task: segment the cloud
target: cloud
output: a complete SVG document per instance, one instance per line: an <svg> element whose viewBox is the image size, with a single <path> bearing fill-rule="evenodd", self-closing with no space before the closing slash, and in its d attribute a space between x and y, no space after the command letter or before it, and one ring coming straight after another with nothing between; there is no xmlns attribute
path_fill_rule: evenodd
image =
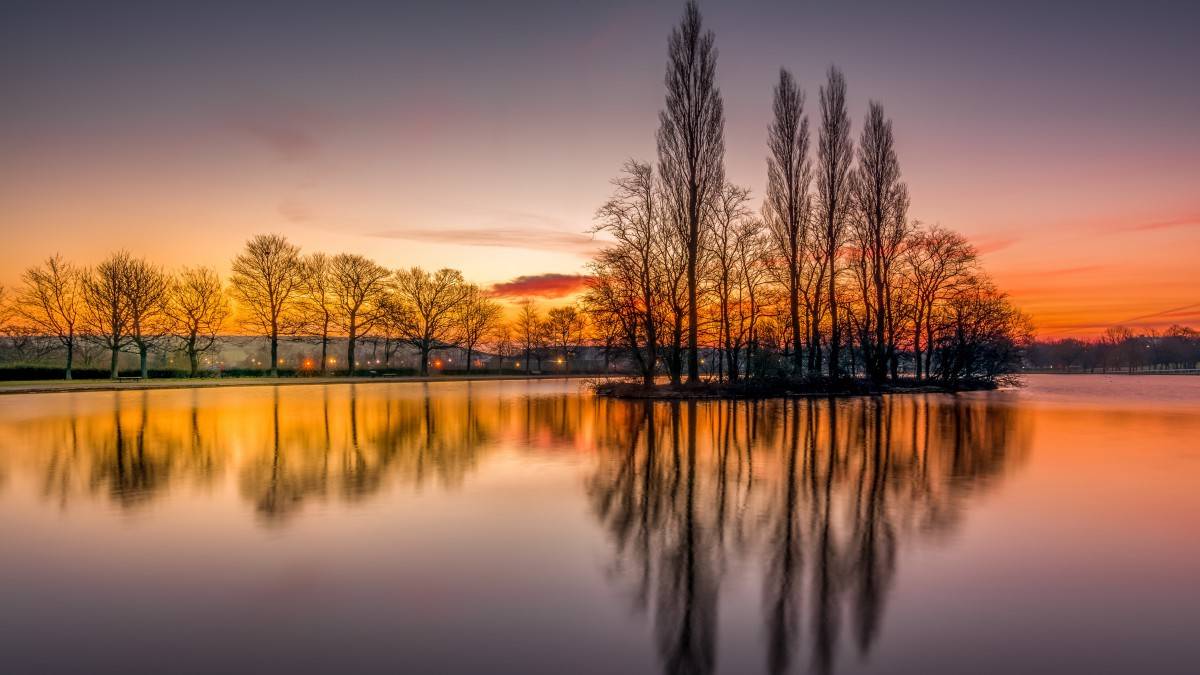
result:
<svg viewBox="0 0 1200 675"><path fill-rule="evenodd" d="M519 297L534 296L548 298L564 297L582 290L590 277L583 275L571 274L546 273L537 275L522 275L511 280L493 285L492 294L499 297Z"/></svg>
<svg viewBox="0 0 1200 675"><path fill-rule="evenodd" d="M463 245L564 251L586 255L594 252L603 244L587 235L543 228L511 227L428 228L408 228L370 233L372 236L413 241Z"/></svg>
<svg viewBox="0 0 1200 675"><path fill-rule="evenodd" d="M1196 227L1200 226L1200 216L1191 216L1174 219L1148 222L1118 227L1118 231L1151 231L1184 227Z"/></svg>
<svg viewBox="0 0 1200 675"><path fill-rule="evenodd" d="M311 208L306 204L298 199L289 197L281 201L277 207L277 212L286 220L293 223L303 223L313 220L314 214Z"/></svg>
<svg viewBox="0 0 1200 675"><path fill-rule="evenodd" d="M253 139L270 151L278 159L285 162L302 162L312 159L318 153L320 144L317 138L310 132L298 125L286 123L257 121L243 125L243 129Z"/></svg>
<svg viewBox="0 0 1200 675"><path fill-rule="evenodd" d="M1020 240L1016 237L987 237L974 241L973 243L978 254L983 255L996 252L1008 248Z"/></svg>

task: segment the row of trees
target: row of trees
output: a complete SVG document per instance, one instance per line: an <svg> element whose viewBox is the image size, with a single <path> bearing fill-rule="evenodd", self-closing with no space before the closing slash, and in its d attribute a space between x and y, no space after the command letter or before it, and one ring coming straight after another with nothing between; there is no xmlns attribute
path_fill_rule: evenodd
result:
<svg viewBox="0 0 1200 675"><path fill-rule="evenodd" d="M417 268L393 271L359 254L304 254L280 235L262 235L252 238L233 262L228 286L212 268L196 267L174 274L121 250L90 269L77 266L56 255L25 271L18 291L0 305L6 309L1 317L9 334L38 338L43 350L52 347L64 355L66 378L70 380L77 353L84 344L107 351L111 377L117 377L120 353L132 351L138 355L141 377L148 377L148 354L155 349L178 351L187 357L190 375L196 375L203 355L219 347L221 335L240 330L264 337L270 342L270 373L278 374L280 337L301 335L320 345L320 370L324 373L335 359L328 353L333 339L345 340L344 369L353 373L359 361L356 351L364 337L384 337L387 359L403 344L418 352L421 373L426 375L432 351L455 346L466 350L469 370L474 352L485 343L502 352L513 352L513 330L502 322L502 308L483 288L466 282L459 271L447 269L430 272ZM539 358L550 345L577 344L583 329L582 316L572 307L556 308L543 320L533 302L526 302L515 332L527 355L536 351Z"/></svg>
<svg viewBox="0 0 1200 675"><path fill-rule="evenodd" d="M767 130L767 191L757 214L750 206L750 191L725 180L722 100L715 79L716 50L713 32L704 30L696 3L688 2L682 21L669 36L665 107L660 114L657 165L630 160L614 183L615 193L598 211L596 229L615 241L592 262L593 279L585 299L601 334L618 336L647 384L662 367L674 383L698 381L702 351L711 350L719 360L718 373L729 380L768 375L841 377L861 373L877 382L898 377L902 357L910 358L915 378L991 377L1012 366L1031 332L1030 324L980 270L975 249L958 233L908 219L909 193L901 178L892 125L880 103L871 101L856 145L852 142L844 75L832 66L818 93L816 148L813 152L805 94L788 70L781 70L773 92L773 118Z"/></svg>
<svg viewBox="0 0 1200 675"><path fill-rule="evenodd" d="M1033 368L1088 372L1118 370L1132 371L1147 370L1179 370L1200 368L1200 331L1175 324L1163 331L1149 331L1137 333L1127 326L1111 326L1098 339L1087 341L1073 338L1033 342L1028 351L1028 362Z"/></svg>

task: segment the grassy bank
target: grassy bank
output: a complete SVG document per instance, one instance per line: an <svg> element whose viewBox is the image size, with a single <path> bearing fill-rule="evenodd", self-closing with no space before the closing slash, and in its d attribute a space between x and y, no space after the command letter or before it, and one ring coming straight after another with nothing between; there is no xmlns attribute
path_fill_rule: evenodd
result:
<svg viewBox="0 0 1200 675"><path fill-rule="evenodd" d="M997 389L1001 383L993 380L967 380L950 383L920 382L902 379L898 381L878 384L862 379L833 380L826 378L786 379L756 380L735 383L719 382L705 382L694 385L657 384L650 386L628 380L599 382L594 387L595 393L600 396L625 399L674 400L703 399L752 399L843 396L865 396L904 393L947 393Z"/></svg>
<svg viewBox="0 0 1200 675"><path fill-rule="evenodd" d="M250 377L177 378L138 380L41 380L0 382L0 395L97 391L131 391L161 389L182 389L259 386L291 386L366 383L402 383L565 379L591 379L602 377L594 374L511 375L507 374L485 374L473 375L459 374L455 375L410 376L372 376Z"/></svg>

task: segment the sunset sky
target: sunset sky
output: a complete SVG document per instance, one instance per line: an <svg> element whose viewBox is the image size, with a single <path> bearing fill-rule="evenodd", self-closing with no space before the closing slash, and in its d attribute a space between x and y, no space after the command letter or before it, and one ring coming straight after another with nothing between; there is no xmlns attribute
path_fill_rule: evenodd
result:
<svg viewBox="0 0 1200 675"><path fill-rule="evenodd" d="M653 159L668 33L684 2L274 3L52 2L8 0L0 10L0 284L15 285L23 268L54 252L88 265L120 246L170 267L203 263L224 271L244 240L254 233L280 231L307 250L365 252L388 266L452 266L508 295L571 293L597 243L586 233L624 159ZM727 177L763 194L771 87L781 65L793 70L815 110L816 88L831 62L847 74L855 138L870 97L881 101L895 125L902 169L912 195L911 218L959 229L977 244L992 275L1034 319L1042 337L1091 336L1116 323L1160 328L1175 322L1200 326L1200 6L1195 3L1081 3L1074 9L1037 3L919 3L705 2L700 5L719 47L718 78L725 100Z"/></svg>

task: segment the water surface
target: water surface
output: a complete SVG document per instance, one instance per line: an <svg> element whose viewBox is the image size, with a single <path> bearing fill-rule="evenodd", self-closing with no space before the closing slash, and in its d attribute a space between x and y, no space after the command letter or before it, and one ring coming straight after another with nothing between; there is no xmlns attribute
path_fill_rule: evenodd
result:
<svg viewBox="0 0 1200 675"><path fill-rule="evenodd" d="M595 400L574 381L376 384L31 395L0 397L0 672L166 672L657 673L1197 672L1200 655L1200 377L1031 376L1025 389L985 393L807 401L647 403Z"/></svg>

